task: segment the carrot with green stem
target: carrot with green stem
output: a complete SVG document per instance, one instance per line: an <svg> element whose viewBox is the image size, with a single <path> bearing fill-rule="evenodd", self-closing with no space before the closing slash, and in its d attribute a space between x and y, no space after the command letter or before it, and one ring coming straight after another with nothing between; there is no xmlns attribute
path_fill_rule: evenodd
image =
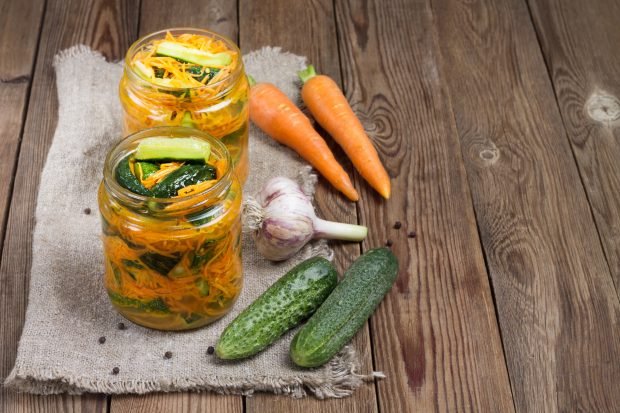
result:
<svg viewBox="0 0 620 413"><path fill-rule="evenodd" d="M256 125L275 140L293 149L316 169L337 189L354 202L359 199L359 195L353 186L347 173L337 161L323 138L316 132L307 116L281 91L274 85L270 83L257 83L249 76L251 86L249 103L250 117Z"/></svg>
<svg viewBox="0 0 620 413"><path fill-rule="evenodd" d="M390 179L380 159L376 150L361 123L354 113L347 100L338 86L331 78L325 75L317 75L313 66L309 65L306 69L298 73L303 83L301 95L304 102L316 120L333 138L343 149L363 178L380 194L386 199L390 197L391 191Z"/></svg>

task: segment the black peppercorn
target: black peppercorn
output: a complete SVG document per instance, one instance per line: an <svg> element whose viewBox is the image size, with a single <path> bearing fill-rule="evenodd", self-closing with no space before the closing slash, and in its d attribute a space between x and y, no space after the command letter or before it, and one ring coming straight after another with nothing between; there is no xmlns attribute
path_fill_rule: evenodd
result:
<svg viewBox="0 0 620 413"><path fill-rule="evenodd" d="M173 355L171 351L166 351L164 355L164 358L168 359L172 358L172 354Z"/></svg>
<svg viewBox="0 0 620 413"><path fill-rule="evenodd" d="M98 341L100 344L104 344L106 340L106 337L103 336L99 338Z"/></svg>
<svg viewBox="0 0 620 413"><path fill-rule="evenodd" d="M207 354L211 355L212 354L216 351L215 350L213 346L209 346L207 349Z"/></svg>
<svg viewBox="0 0 620 413"><path fill-rule="evenodd" d="M388 239L385 244L386 246L391 247L393 245L393 241L390 239Z"/></svg>
<svg viewBox="0 0 620 413"><path fill-rule="evenodd" d="M84 214L89 215L91 214L91 210L90 208L86 208L83 210Z"/></svg>
<svg viewBox="0 0 620 413"><path fill-rule="evenodd" d="M119 322L117 326L119 330L124 330L126 329L126 325L122 322Z"/></svg>
<svg viewBox="0 0 620 413"><path fill-rule="evenodd" d="M402 227L402 223L400 221L396 221L393 226L394 229L400 229Z"/></svg>
<svg viewBox="0 0 620 413"><path fill-rule="evenodd" d="M120 370L119 367L114 367L112 370L112 374L116 375L119 374Z"/></svg>
<svg viewBox="0 0 620 413"><path fill-rule="evenodd" d="M416 237L416 233L415 231L411 231L408 233L408 237L410 238L414 238Z"/></svg>

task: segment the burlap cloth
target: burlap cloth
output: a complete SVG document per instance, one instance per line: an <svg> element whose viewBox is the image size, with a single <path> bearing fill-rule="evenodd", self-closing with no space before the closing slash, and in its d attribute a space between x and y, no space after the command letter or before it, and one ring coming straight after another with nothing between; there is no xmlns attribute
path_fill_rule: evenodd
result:
<svg viewBox="0 0 620 413"><path fill-rule="evenodd" d="M347 396L368 377L357 373L358 359L352 348L347 347L327 365L311 370L294 367L288 358L292 331L256 357L236 362L223 362L206 353L208 346L214 346L223 328L273 282L300 260L314 255L331 253L324 243L313 244L285 263L273 264L262 258L255 249L250 236L244 235L243 253L245 283L240 297L230 314L210 326L191 332L160 332L140 327L122 318L110 304L102 282L103 260L96 192L102 176L103 161L107 152L120 137L121 113L117 89L123 67L118 63L109 63L99 54L84 46L76 46L59 54L55 60L59 106L58 124L41 177L33 239L33 255L28 308L14 368L4 383L10 388L39 394L96 392L101 393L143 393L157 391L211 390L223 393L251 394L255 391L266 391L300 397L310 392L319 398ZM306 191L314 193L313 176L302 171L307 167L297 155L273 141L252 126L250 133L250 172L244 194L254 194L270 177L282 175L300 179ZM267 48L245 55L246 70L257 79L274 83L295 101L299 100L296 71L304 67L305 59L273 48ZM129 327L123 331L117 328L120 321ZM163 358L166 351L174 353L171 359ZM104 344L97 342L101 336L107 337ZM117 375L111 374L114 367L120 368Z"/></svg>

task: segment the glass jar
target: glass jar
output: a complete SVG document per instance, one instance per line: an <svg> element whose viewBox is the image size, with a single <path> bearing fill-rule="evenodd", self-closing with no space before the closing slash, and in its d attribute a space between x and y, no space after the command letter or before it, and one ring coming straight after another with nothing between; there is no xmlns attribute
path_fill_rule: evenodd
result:
<svg viewBox="0 0 620 413"><path fill-rule="evenodd" d="M104 175L98 194L99 205L102 221L105 268L104 284L112 303L119 313L136 324L160 330L181 330L197 328L210 323L226 314L235 302L242 286L241 238L241 190L239 182L232 170L230 155L222 143L203 132L187 128L169 127L158 127L137 132L123 140L112 149L105 160ZM217 162L218 180L212 187L189 195L170 198L155 198L139 195L122 187L115 178L115 170L120 162L136 150L138 143L146 137L193 137L207 141L211 146L210 164Z"/></svg>
<svg viewBox="0 0 620 413"><path fill-rule="evenodd" d="M141 38L132 45L125 56L124 74L120 82L119 92L124 114L124 135L155 126L181 126L192 127L206 132L223 142L230 152L236 173L241 182L245 182L248 172L248 129L249 116L248 105L249 87L239 49L232 41L221 35L205 30L185 28L178 28L156 32ZM141 77L132 64L133 60L137 53L143 53L153 48L152 42L171 36L177 37L183 34L190 34L202 36L233 52L233 60L230 72L220 77L216 76L205 85L186 88L177 88L158 85Z"/></svg>

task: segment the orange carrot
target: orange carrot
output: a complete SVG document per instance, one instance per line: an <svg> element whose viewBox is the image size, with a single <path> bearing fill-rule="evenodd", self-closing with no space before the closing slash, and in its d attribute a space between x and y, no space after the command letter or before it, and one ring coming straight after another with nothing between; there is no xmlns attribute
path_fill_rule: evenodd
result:
<svg viewBox="0 0 620 413"><path fill-rule="evenodd" d="M275 86L269 83L258 83L251 86L249 107L251 119L256 125L275 140L293 149L319 171L334 187L340 191L352 201L357 201L359 197L348 175L334 157L326 142L314 129L310 121L288 97Z"/></svg>
<svg viewBox="0 0 620 413"><path fill-rule="evenodd" d="M304 102L316 120L333 138L343 149L363 178L380 194L386 199L390 197L391 192L390 179L380 159L376 150L358 118L356 117L347 100L338 86L332 79L324 75L317 75L313 66L309 65L305 70L299 72L299 76L304 83L301 94Z"/></svg>

